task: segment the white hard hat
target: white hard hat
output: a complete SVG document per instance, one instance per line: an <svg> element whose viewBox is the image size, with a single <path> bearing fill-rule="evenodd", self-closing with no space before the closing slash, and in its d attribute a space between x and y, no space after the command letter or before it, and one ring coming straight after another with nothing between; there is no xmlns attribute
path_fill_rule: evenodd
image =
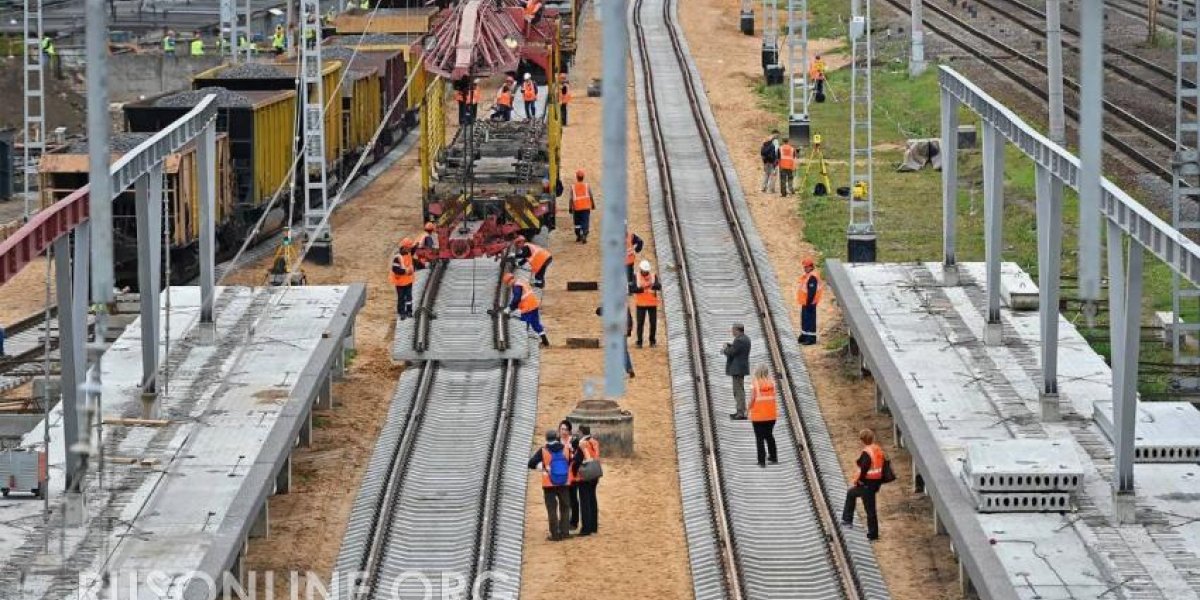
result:
<svg viewBox="0 0 1200 600"><path fill-rule="evenodd" d="M650 271L652 266L648 260L642 260L639 265L640 270L646 272Z"/></svg>
<svg viewBox="0 0 1200 600"><path fill-rule="evenodd" d="M524 75L524 79L527 80L531 79L531 74L529 73L525 73Z"/></svg>

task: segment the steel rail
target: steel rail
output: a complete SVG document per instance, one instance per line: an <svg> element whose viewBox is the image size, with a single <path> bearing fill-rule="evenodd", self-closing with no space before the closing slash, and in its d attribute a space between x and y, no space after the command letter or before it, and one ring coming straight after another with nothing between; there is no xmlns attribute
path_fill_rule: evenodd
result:
<svg viewBox="0 0 1200 600"><path fill-rule="evenodd" d="M797 412L799 404L794 396L792 380L761 274L754 260L745 227L734 205L734 197L717 149L713 133L700 109L700 92L687 66L687 55L670 12L671 2L662 5L672 46L682 72L688 103L700 133L702 145L718 187L722 207L742 265L747 274L755 306L783 399L784 411L795 439L804 479L809 489L811 502L823 530L831 561L840 576L840 586L846 598L860 598L864 596L835 516L831 511L818 466L808 450L808 432ZM648 114L652 125L654 146L671 236L672 251L676 261L691 349L692 371L697 384L707 467L711 478L709 487L731 598L743 598L744 581L737 557L737 542L731 527L723 494L723 480L717 454L719 450L707 369L705 365L702 338L685 248L685 237L682 231L663 130L657 115L659 108L653 84L652 69L641 20L642 0L637 0L634 21L643 69L646 73L646 93L650 103Z"/></svg>
<svg viewBox="0 0 1200 600"><path fill-rule="evenodd" d="M415 311L415 333L413 339L414 350L419 353L424 352L429 348L430 322L435 317L434 308L439 290L447 265L446 261L436 261L427 277L418 308Z"/></svg>
<svg viewBox="0 0 1200 600"><path fill-rule="evenodd" d="M946 28L936 24L926 17L924 23L927 30L936 34L975 57L994 70L1043 100L1048 101L1048 92L1001 61L996 59L963 37L952 35ZM1010 46L975 28L953 15L931 4L926 4L927 15L931 12L947 20L952 25L1000 49L1045 72L1045 66ZM1158 161L1146 155L1112 132L1105 130L1102 135L1105 141L1148 171L1168 181L1172 178L1170 170ZM1131 115L1134 121L1126 124L1174 151L1174 139L1143 123L1145 130L1138 123L1142 122ZM901 0L884 0L903 14L910 14L909 5ZM1064 106L1064 113L1078 124L1079 112L1072 106ZM1074 81L1065 78L1064 84L1077 93L1079 88ZM1106 108L1114 105L1105 100Z"/></svg>

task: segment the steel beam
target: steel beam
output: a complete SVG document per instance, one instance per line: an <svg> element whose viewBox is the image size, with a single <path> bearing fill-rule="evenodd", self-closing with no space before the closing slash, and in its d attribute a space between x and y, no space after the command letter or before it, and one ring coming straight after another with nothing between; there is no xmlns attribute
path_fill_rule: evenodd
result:
<svg viewBox="0 0 1200 600"><path fill-rule="evenodd" d="M1041 347L1042 381L1040 393L1043 397L1057 395L1057 360L1059 329L1059 306L1062 239L1062 185L1045 167L1036 167L1038 254L1038 269L1040 298L1039 307Z"/></svg>
<svg viewBox="0 0 1200 600"><path fill-rule="evenodd" d="M1044 167L1065 185L1078 190L1081 176L1079 159L1031 127L1013 112L952 69L944 66L940 68L940 85L981 118L983 124L995 126L1002 136L1016 146L1037 165ZM1101 179L1102 194L1097 211L1119 227L1122 231L1190 282L1200 285L1200 247L1143 206L1112 182ZM1095 258L1099 260L1099 245Z"/></svg>
<svg viewBox="0 0 1200 600"><path fill-rule="evenodd" d="M1000 274L1003 240L1003 186L1005 141L994 126L984 126L983 131L983 180L985 211L985 247L987 306L987 324L984 337L987 344L999 344L1000 308Z"/></svg>
<svg viewBox="0 0 1200 600"><path fill-rule="evenodd" d="M605 200L602 227L602 314L604 334L605 398L615 399L625 395L624 359L627 342L625 338L627 285L624 263L627 214L628 165L627 160L628 127L626 94L628 49L627 8L625 0L606 0L602 3L603 21L602 100L602 188Z"/></svg>
<svg viewBox="0 0 1200 600"><path fill-rule="evenodd" d="M75 230L74 248L72 252L71 236L61 236L54 242L57 313L59 332L59 350L61 359L61 407L65 445L67 449L79 440L79 386L83 383L84 347L86 339L86 292L88 279L89 227L85 225ZM64 491L71 491L72 482L78 482L78 466L71 453L67 451L65 460Z"/></svg>
<svg viewBox="0 0 1200 600"><path fill-rule="evenodd" d="M958 155L958 102L950 92L943 89L941 93L941 142L943 221L943 264L948 270L956 268L956 234L958 175L957 171Z"/></svg>
<svg viewBox="0 0 1200 600"><path fill-rule="evenodd" d="M1081 57L1080 77L1079 140L1081 168L1079 183L1078 267L1079 297L1092 307L1100 294L1100 219L1098 214L1102 193L1101 156L1103 145L1102 131L1103 65L1103 22L1104 2L1081 2L1079 53Z"/></svg>
<svg viewBox="0 0 1200 600"><path fill-rule="evenodd" d="M1112 388L1114 447L1114 473L1112 482L1115 494L1131 494L1134 489L1134 475L1133 468L1136 416L1138 361L1140 346L1140 326L1143 272L1143 249L1135 243L1130 243L1127 263L1124 256L1124 234L1116 224L1108 223L1109 292L1111 321L1110 338L1112 351L1113 383Z"/></svg>
<svg viewBox="0 0 1200 600"><path fill-rule="evenodd" d="M212 324L215 277L215 216L216 170L215 123L210 121L197 138L197 157L200 176L200 224L200 250L201 324Z"/></svg>
<svg viewBox="0 0 1200 600"><path fill-rule="evenodd" d="M135 183L135 194L138 258L138 279L141 325L142 374L141 387L144 396L157 394L156 382L159 360L159 292L161 288L163 168L161 163L151 168L149 172ZM152 418L152 414L145 414L143 418Z"/></svg>
<svg viewBox="0 0 1200 600"><path fill-rule="evenodd" d="M1063 91L1063 74L1060 6L1061 0L1046 0L1045 6L1046 22L1046 36L1049 109L1049 127L1050 139L1062 146L1066 145L1064 100Z"/></svg>

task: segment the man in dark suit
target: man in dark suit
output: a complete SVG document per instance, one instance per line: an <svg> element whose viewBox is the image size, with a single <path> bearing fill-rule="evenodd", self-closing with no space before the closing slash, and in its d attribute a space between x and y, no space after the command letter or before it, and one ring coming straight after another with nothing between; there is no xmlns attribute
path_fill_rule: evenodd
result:
<svg viewBox="0 0 1200 600"><path fill-rule="evenodd" d="M736 407L736 412L730 415L731 420L747 420L744 381L745 377L749 375L749 356L751 348L750 339L745 335L744 326L740 323L735 323L732 327L733 340L725 345L722 351L726 358L726 375L731 376Z"/></svg>

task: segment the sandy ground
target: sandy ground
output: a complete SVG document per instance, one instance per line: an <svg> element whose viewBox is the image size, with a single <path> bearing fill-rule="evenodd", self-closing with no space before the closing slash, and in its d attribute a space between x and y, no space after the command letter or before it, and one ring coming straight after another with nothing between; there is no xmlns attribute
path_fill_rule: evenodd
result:
<svg viewBox="0 0 1200 600"><path fill-rule="evenodd" d="M10 323L44 310L45 296L46 259L36 259L28 265L11 280L0 287L0 327ZM51 282L51 303L57 303L52 280Z"/></svg>
<svg viewBox="0 0 1200 600"><path fill-rule="evenodd" d="M761 165L757 149L773 127L784 131L787 124L762 109L751 85L761 79L759 37L744 36L737 30L739 3L735 0L696 0L679 12L691 48L709 92L709 100L730 151L758 230L769 252L775 271L790 296L800 273L800 259L814 250L803 239L803 225L792 200L761 192ZM956 566L948 547L948 537L932 535L931 503L927 497L911 494L903 482L887 488L880 496L881 539L875 550L894 598L928 600L958 598ZM848 474L858 453L857 430L867 426L879 433L892 458L899 482L910 481L911 458L906 451L892 447L890 418L875 414L873 383L853 377L843 355L818 345L805 347L805 357L828 426ZM828 288L819 313L820 335L826 339L843 325ZM826 56L831 68L847 63L844 57ZM824 51L829 43L809 42L812 53ZM792 312L793 324L798 327L798 313Z"/></svg>
<svg viewBox="0 0 1200 600"><path fill-rule="evenodd" d="M409 160L402 160L368 187L355 201L333 216L335 264L325 268L306 263L304 268L311 285L363 282L367 284L367 301L356 321L357 353L344 380L334 384L335 410L315 412L313 444L293 454L293 485L290 493L270 498L270 537L251 540L247 561L250 571L274 572L277 593L286 590L287 572L315 572L326 582L337 555L351 507L401 370L390 361L395 294L387 279L387 265L397 237L420 229L419 176ZM231 275L226 283L261 285L265 276L266 260Z"/></svg>
<svg viewBox="0 0 1200 600"><path fill-rule="evenodd" d="M531 474L527 500L526 534L521 598L536 600L557 600L565 593L604 598L691 598L691 584L682 524L664 324L660 318L659 347L631 350L636 374L620 404L635 415L635 457L629 459L605 458L605 474L598 487L600 535L557 543L547 542L548 526L538 477ZM554 427L582 398L583 381L602 378L603 358L600 350L564 348L565 337L600 337L602 327L594 312L599 303L599 292L565 292L566 281L599 281L598 211L593 213L592 235L587 245L575 245L566 204L562 204L551 248L556 258L549 271L543 314L554 347L542 352L537 432ZM577 62L572 74L575 92L562 154L565 184L577 168L584 168L602 207L604 194L600 187L600 99L584 96L586 83L600 74L600 29L588 8ZM637 134L630 137L629 223L632 231L648 241L642 255L653 261L644 173ZM631 77L629 91L629 130L637 132Z"/></svg>

